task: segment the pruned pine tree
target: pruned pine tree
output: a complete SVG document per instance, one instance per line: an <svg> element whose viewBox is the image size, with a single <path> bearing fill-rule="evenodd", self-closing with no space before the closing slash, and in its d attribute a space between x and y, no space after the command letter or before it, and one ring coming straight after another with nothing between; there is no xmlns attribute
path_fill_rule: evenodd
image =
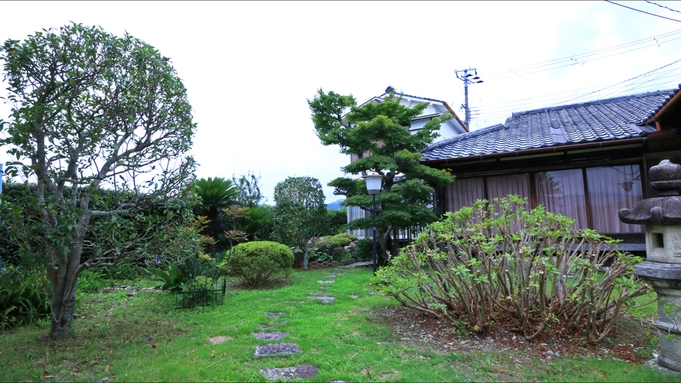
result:
<svg viewBox="0 0 681 383"><path fill-rule="evenodd" d="M437 136L441 123L452 116L433 118L420 130L412 134L408 129L413 118L419 115L428 105L422 104L408 107L400 103L400 98L393 93L379 103L369 102L359 107L352 96L343 96L332 91L327 93L320 89L312 100L308 100L316 133L323 145L339 145L341 153L350 155L356 160L343 168L345 173L354 176L336 178L328 184L336 189L334 194L345 195L344 206L357 206L370 213L367 218L355 220L348 224L348 229L367 229L372 227L372 197L368 194L362 177L370 173L383 175L382 191L376 197L376 226L380 240L379 263L383 265L387 261L386 250L397 253L396 237L398 230L432 222L437 218L432 209L432 191L451 182L455 179L448 171L436 169L420 164L421 153Z"/></svg>

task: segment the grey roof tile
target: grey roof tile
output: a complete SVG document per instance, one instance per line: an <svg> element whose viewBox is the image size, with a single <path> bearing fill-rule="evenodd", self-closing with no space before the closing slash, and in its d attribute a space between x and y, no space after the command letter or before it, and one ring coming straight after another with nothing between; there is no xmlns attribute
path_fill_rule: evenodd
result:
<svg viewBox="0 0 681 383"><path fill-rule="evenodd" d="M653 131L652 127L641 125L654 116L680 89L658 91L569 105L545 108L517 113L513 114L506 122L468 133L433 144L423 152L423 160L428 161L477 156L591 142L617 140L644 136Z"/></svg>

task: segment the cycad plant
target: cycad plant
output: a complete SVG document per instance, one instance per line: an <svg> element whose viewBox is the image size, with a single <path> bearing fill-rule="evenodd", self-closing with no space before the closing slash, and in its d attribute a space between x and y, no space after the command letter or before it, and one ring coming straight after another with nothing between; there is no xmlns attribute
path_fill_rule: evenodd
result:
<svg viewBox="0 0 681 383"><path fill-rule="evenodd" d="M227 208L237 204L237 199L239 195L239 188L230 180L218 177L214 178L211 177L207 178L202 178L195 181L195 189L199 197L198 214L208 217L209 223L204 233L216 240L219 240L219 235L222 231L220 225L219 216L223 208ZM212 249L214 253L218 249Z"/></svg>

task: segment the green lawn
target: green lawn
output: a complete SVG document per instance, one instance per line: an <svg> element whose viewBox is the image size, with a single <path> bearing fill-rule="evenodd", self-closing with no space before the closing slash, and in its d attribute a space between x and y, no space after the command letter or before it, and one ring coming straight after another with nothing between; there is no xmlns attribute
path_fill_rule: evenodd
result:
<svg viewBox="0 0 681 383"><path fill-rule="evenodd" d="M373 311L397 303L394 299L371 293L368 283L372 275L370 269L359 269L294 271L290 285L278 289L229 291L223 305L196 309L175 309L174 295L155 292L137 292L132 297L121 291L80 294L73 334L67 341L55 342L47 339L48 325L26 327L0 336L0 381L97 381L107 377L110 382L139 381L266 381L259 369L312 364L320 369L313 381L493 381L503 380L526 381L679 381L680 377L657 373L648 367L605 358L561 357L550 363L537 362L518 370L505 354L497 352L466 354L456 353L440 354L406 346ZM270 343L255 339L252 333L259 331L283 331L289 335L279 342L297 343L301 354L254 358L255 346ZM338 300L326 305L308 297L325 290ZM337 273L336 282L328 285L318 284L332 272ZM283 325L266 330L259 330L258 325L286 321ZM276 318L265 317L264 312L285 312L284 316ZM132 284L149 286L147 279Z"/></svg>

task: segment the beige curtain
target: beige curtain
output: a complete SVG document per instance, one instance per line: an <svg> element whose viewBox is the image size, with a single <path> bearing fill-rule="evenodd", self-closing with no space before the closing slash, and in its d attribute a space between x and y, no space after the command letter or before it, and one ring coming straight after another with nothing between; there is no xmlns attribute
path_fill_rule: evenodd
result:
<svg viewBox="0 0 681 383"><path fill-rule="evenodd" d="M535 173L535 180L537 203L543 205L547 211L571 217L576 221L575 223L578 228L588 228L584 190L584 183L581 169L566 170Z"/></svg>
<svg viewBox="0 0 681 383"><path fill-rule="evenodd" d="M593 229L600 233L638 233L644 231L642 226L622 223L619 219L618 212L621 208L632 208L643 198L640 169L638 165L626 165L622 166L615 166L586 168L588 193L590 202L593 225Z"/></svg>

